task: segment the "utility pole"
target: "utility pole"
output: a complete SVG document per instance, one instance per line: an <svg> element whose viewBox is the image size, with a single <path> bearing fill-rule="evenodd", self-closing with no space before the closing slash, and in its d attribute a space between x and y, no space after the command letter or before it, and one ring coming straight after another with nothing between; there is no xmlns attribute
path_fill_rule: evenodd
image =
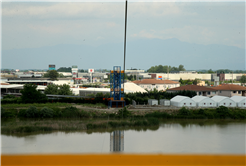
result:
<svg viewBox="0 0 246 166"><path fill-rule="evenodd" d="M126 36L127 22L127 0L126 0L125 7L125 27L124 42L124 76L125 74L125 65L126 51ZM123 91L124 93L124 89L125 77L123 79Z"/></svg>

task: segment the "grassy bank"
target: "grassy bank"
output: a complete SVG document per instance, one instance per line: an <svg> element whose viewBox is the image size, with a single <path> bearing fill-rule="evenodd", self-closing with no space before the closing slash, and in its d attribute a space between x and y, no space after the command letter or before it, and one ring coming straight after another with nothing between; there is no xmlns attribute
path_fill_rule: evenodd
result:
<svg viewBox="0 0 246 166"><path fill-rule="evenodd" d="M229 108L221 106L215 109L194 109L182 108L178 110L174 111L165 110L161 111L145 111L144 113L140 111L130 111L126 108L124 108L114 112L108 112L97 110L87 110L79 109L70 105L58 105L62 107L52 105L52 107L47 107L47 105L42 105L43 107L39 104L37 105L40 107L31 106L27 108L23 107L19 108L5 107L1 109L2 132L11 133L20 133L41 131L64 130L84 130L116 128L142 127L153 126L158 126L161 119L229 119L233 120L242 119L246 119L246 110L237 108Z"/></svg>
<svg viewBox="0 0 246 166"><path fill-rule="evenodd" d="M97 105L87 104L81 107L75 107L70 104L66 104L56 103L58 104L49 105L45 104L29 105L25 104L20 107L15 108L9 105L5 105L1 107L1 119L10 118L116 118L120 119L125 118L150 118L173 119L246 119L246 110L238 108L230 108L222 106L217 108L195 109L189 109L184 107L178 110L171 110L145 111L129 111L126 107L122 109L111 111L103 111L99 108L104 108L101 104ZM88 107L93 109L87 109Z"/></svg>

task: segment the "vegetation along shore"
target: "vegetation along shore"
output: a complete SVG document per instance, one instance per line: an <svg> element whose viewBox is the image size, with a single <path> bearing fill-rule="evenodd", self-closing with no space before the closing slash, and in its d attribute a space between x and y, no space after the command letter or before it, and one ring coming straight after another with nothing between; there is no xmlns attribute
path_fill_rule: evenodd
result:
<svg viewBox="0 0 246 166"><path fill-rule="evenodd" d="M125 129L133 127L149 128L159 126L160 121L164 120L187 119L232 119L230 120L246 119L246 112L244 109L236 108L229 108L222 106L217 108L195 109L191 109L183 107L179 109L175 109L143 110L129 109L125 107L121 109L109 109L103 104L75 104L57 103L37 104L3 104L1 108L1 129L2 133L21 133L47 131L64 130L62 131L81 130L88 131L97 129L108 130L112 130L116 128L120 128Z"/></svg>

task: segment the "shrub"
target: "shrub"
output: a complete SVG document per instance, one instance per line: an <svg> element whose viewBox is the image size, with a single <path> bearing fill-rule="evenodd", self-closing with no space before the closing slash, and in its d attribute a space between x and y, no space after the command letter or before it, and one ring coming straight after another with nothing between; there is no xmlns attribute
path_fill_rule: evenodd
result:
<svg viewBox="0 0 246 166"><path fill-rule="evenodd" d="M147 117L161 118L169 118L173 117L169 114L165 112L156 112L158 111L155 112L146 114L145 117L146 117L149 118Z"/></svg>
<svg viewBox="0 0 246 166"><path fill-rule="evenodd" d="M220 107L216 108L216 112L218 116L218 117L223 118L227 117L229 115L229 111L230 111L227 107L223 106L218 106Z"/></svg>
<svg viewBox="0 0 246 166"><path fill-rule="evenodd" d="M5 110L5 109L1 107L1 118L12 118L16 116L14 115L16 115L14 111Z"/></svg>
<svg viewBox="0 0 246 166"><path fill-rule="evenodd" d="M25 116L23 117L30 118L38 118L39 117L39 113L38 109L34 106L30 106L25 112Z"/></svg>
<svg viewBox="0 0 246 166"><path fill-rule="evenodd" d="M191 115L191 111L188 109L184 107L183 107L179 110L178 114L188 116L186 115Z"/></svg>
<svg viewBox="0 0 246 166"><path fill-rule="evenodd" d="M20 109L17 115L19 117L25 117L26 113L26 109Z"/></svg>
<svg viewBox="0 0 246 166"><path fill-rule="evenodd" d="M3 96L3 99L15 99L16 97L14 95L8 94L5 96Z"/></svg>
<svg viewBox="0 0 246 166"><path fill-rule="evenodd" d="M127 117L131 116L131 112L128 110L127 109L125 106L124 108L119 110L118 112L118 116L121 117L123 116L123 118L127 118Z"/></svg>
<svg viewBox="0 0 246 166"><path fill-rule="evenodd" d="M52 109L45 107L41 109L40 112L40 117L43 118L52 118L54 114L54 113L53 109Z"/></svg>
<svg viewBox="0 0 246 166"><path fill-rule="evenodd" d="M198 114L204 115L205 112L204 109L199 109Z"/></svg>
<svg viewBox="0 0 246 166"><path fill-rule="evenodd" d="M89 118L90 117L90 113L87 112L82 110L82 111L79 112L79 116L83 118Z"/></svg>
<svg viewBox="0 0 246 166"><path fill-rule="evenodd" d="M62 117L68 118L72 118L81 117L80 113L76 107L70 106L71 107L67 107L63 110L62 115Z"/></svg>
<svg viewBox="0 0 246 166"><path fill-rule="evenodd" d="M3 118L5 113L5 111L3 107L0 107L0 118Z"/></svg>
<svg viewBox="0 0 246 166"><path fill-rule="evenodd" d="M53 117L56 118L62 117L62 109L58 107L53 107L51 108L53 111Z"/></svg>
<svg viewBox="0 0 246 166"><path fill-rule="evenodd" d="M214 119L214 113L213 113L209 111L205 111L205 113L204 113L207 118L210 119Z"/></svg>

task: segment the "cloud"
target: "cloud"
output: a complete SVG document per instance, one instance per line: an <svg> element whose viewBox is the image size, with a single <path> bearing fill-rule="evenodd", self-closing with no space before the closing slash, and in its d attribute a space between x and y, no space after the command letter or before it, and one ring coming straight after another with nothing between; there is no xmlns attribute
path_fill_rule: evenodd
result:
<svg viewBox="0 0 246 166"><path fill-rule="evenodd" d="M76 42L90 44L92 45L100 41L117 42L121 42L123 37L124 27L125 9L124 0L119 3L75 2L70 2L62 3L58 2L52 3L28 3L2 2L2 37L3 49L39 47L64 43L76 44ZM140 38L157 38L161 39L176 38L182 41L186 41L191 43L206 44L223 44L241 47L245 47L245 21L244 10L239 9L237 3L217 5L219 3L180 3L179 1L174 3L164 2L157 3L145 2L140 3L129 1L128 6L128 13L127 34L129 39ZM82 41L86 38L86 42Z"/></svg>
<svg viewBox="0 0 246 166"><path fill-rule="evenodd" d="M81 18L87 17L88 18L118 18L124 16L125 8L124 3L95 3L81 2L83 3L75 2L71 3L70 1L66 3L45 3L38 6L31 3L24 3L16 5L9 3L3 3L3 7L2 11L3 17L24 17L30 19L36 18L37 19L55 19L60 18L64 19ZM141 3L128 3L128 15L132 17L160 17L169 15L186 14L195 14L193 13L185 13L174 3L154 3L145 2Z"/></svg>
<svg viewBox="0 0 246 166"><path fill-rule="evenodd" d="M245 48L245 44L244 35L245 33L242 32L240 39L233 33L228 34L227 31L221 30L220 32L220 29L215 27L192 26L182 26L184 27L176 28L169 28L161 30L145 30L147 29L142 30L138 33L135 33L130 36L131 39L138 38L144 38L155 39L153 38L160 39L165 39L176 38L180 40L181 41L192 43L202 44L206 45L211 44L221 44L235 46L242 48Z"/></svg>

